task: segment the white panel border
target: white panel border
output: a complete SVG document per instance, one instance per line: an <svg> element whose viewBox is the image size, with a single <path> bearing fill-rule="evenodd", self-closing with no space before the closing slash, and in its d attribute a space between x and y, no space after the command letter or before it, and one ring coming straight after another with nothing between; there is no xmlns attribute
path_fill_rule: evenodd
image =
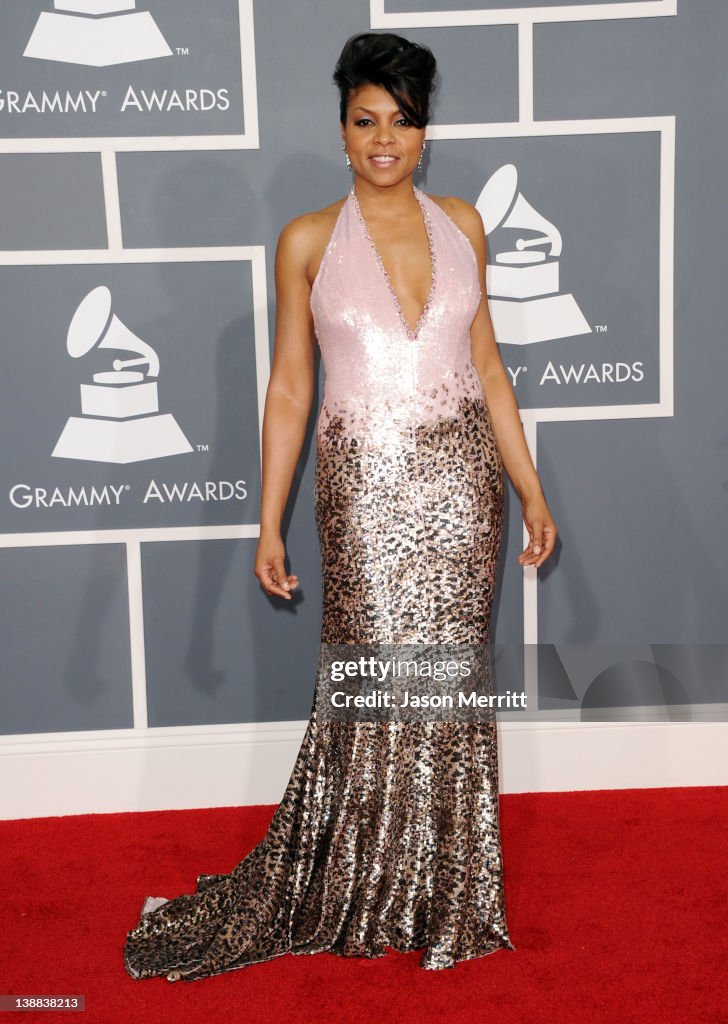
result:
<svg viewBox="0 0 728 1024"><path fill-rule="evenodd" d="M676 118L673 114L668 116L551 121L525 121L500 123L428 125L426 136L428 140L462 140L600 134L659 133L660 139L659 226L658 250L659 254L658 287L659 398L657 402L619 405L587 406L524 409L520 410L524 426L528 423L674 416L674 376L673 353L675 163Z"/></svg>
<svg viewBox="0 0 728 1024"><path fill-rule="evenodd" d="M525 7L509 9L402 12L386 12L387 0L370 0L370 24L373 29L449 27L488 25L509 25L528 22L532 23L567 22L674 16L677 12L677 0L635 0L625 3L593 3L575 7L556 4L530 8Z"/></svg>
<svg viewBox="0 0 728 1024"><path fill-rule="evenodd" d="M278 804L287 785L308 722L290 721L252 724L164 728L0 737L0 820L97 813ZM728 785L728 723L583 723L510 721L498 724L500 793L554 792Z"/></svg>
<svg viewBox="0 0 728 1024"><path fill-rule="evenodd" d="M121 152L259 149L259 130L253 0L238 0L239 10L242 98L244 129L242 133L229 135L189 135L173 134L162 136L110 136L54 138L20 138L0 139L0 154L57 153L99 152L106 150Z"/></svg>
<svg viewBox="0 0 728 1024"><path fill-rule="evenodd" d="M103 250L0 251L0 267L43 266L63 267L81 265L108 266L129 264L230 262L251 263L253 316L258 414L258 437L259 463L262 468L262 427L264 406L270 370L267 277L264 246L246 246L216 247L211 246L186 248L110 249ZM258 536L259 524L234 525L227 526L153 527L134 529L120 528L91 531L49 531L33 533L0 533L0 547L28 547L61 544L139 542L147 540L195 540Z"/></svg>

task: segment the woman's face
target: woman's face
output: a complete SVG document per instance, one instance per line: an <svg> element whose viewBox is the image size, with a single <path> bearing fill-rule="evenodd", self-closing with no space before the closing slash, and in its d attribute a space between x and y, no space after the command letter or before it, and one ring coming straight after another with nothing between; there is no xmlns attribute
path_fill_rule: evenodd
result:
<svg viewBox="0 0 728 1024"><path fill-rule="evenodd" d="M355 175L379 186L391 186L398 183L413 173L418 163L425 135L425 128L416 128L399 109L395 100L382 86L367 84L352 92L349 97L346 122L342 126L342 138Z"/></svg>

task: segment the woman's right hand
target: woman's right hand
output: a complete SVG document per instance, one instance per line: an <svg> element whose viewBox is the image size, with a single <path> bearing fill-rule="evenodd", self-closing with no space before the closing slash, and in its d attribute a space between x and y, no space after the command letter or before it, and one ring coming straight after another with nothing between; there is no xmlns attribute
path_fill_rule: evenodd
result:
<svg viewBox="0 0 728 1024"><path fill-rule="evenodd" d="M286 574L284 563L285 555L285 547L279 533L270 533L261 529L254 565L254 573L266 593L270 595L278 595L290 600L292 595L288 592L298 586L298 576Z"/></svg>

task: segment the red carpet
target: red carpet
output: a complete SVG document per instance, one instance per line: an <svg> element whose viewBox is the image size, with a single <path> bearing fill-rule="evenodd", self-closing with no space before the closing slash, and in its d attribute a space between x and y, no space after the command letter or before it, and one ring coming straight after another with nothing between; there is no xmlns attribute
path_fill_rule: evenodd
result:
<svg viewBox="0 0 728 1024"><path fill-rule="evenodd" d="M728 827L728 789L716 787L512 795L501 797L507 910L515 952L506 950L435 973L418 968L419 951L366 961L325 954L284 957L192 983L171 984L163 978L135 981L126 975L122 961L123 933L134 925L146 894L172 896L193 890L196 874L229 871L263 835L274 809L267 807L63 817L0 822L2 927L0 937L0 993L86 994L86 1013L29 1012L3 1020L117 1022L228 1024L369 1024L374 1021L506 1024L632 1024L728 1024Z"/></svg>

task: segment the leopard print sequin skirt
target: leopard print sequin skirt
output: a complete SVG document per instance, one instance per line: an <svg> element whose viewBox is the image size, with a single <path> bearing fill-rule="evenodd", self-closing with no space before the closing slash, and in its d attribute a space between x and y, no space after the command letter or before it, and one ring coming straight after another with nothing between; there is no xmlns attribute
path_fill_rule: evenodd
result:
<svg viewBox="0 0 728 1024"><path fill-rule="evenodd" d="M135 979L159 975L191 981L284 955L326 952L348 957L383 957L388 947L400 951L422 950L421 968L441 969L512 946L506 925L498 798L498 753L495 721L329 721L318 714L315 696L310 718L287 788L262 841L227 874L198 875L195 893L147 900L137 926L127 935L123 962ZM315 507L323 580L322 644L431 643L487 643L503 517L503 469L484 399L465 394L453 415L437 416L406 430L399 445L349 433L343 419L330 416L316 438Z"/></svg>

